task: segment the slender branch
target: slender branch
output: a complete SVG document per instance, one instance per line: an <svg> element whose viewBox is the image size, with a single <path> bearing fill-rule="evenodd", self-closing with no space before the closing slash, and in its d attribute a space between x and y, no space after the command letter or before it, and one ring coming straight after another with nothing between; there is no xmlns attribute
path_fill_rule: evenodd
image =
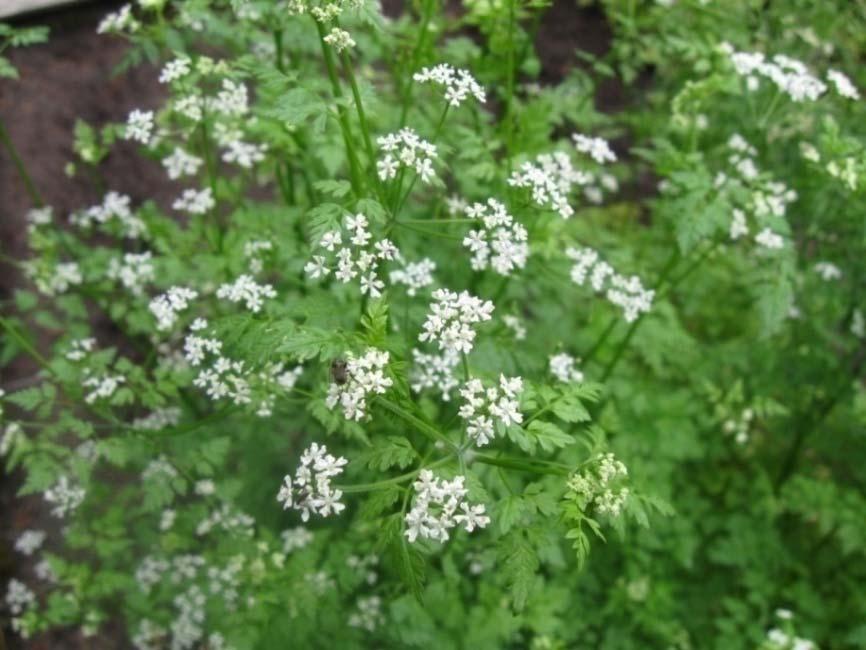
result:
<svg viewBox="0 0 866 650"><path fill-rule="evenodd" d="M34 204L38 207L44 206L43 199L34 184L25 166L8 134L2 120L0 120L0 141L8 152L16 169L24 184L27 192Z"/></svg>

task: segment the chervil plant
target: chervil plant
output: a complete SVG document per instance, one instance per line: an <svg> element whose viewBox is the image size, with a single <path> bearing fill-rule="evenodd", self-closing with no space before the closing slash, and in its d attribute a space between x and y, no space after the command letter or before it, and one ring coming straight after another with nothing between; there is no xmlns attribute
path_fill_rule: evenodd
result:
<svg viewBox="0 0 866 650"><path fill-rule="evenodd" d="M42 204L22 161L19 170L35 205L27 217L31 255L18 263L29 281L3 319L3 360L26 354L40 367L33 385L2 394L2 455L9 470L22 468L21 496L43 501L57 531L16 530L15 552L38 563L8 583L6 603L13 630L26 638L58 626L77 626L88 637L121 627L138 650L316 647L648 648L848 648L866 642L861 481L864 349L862 188L866 179L855 33L835 49L828 44L843 28L818 8L808 28L792 9L750 1L604 2L614 32L611 52L553 85L540 85L534 42L547 6L513 0L468 3L456 14L433 0L421 0L392 20L370 1L140 0L104 17L98 32L130 41L126 66L156 60L164 91L112 124L76 127L77 164L98 169L119 139L132 142L178 191L169 205L138 203L108 187L101 202L64 216ZM592 109L596 77L615 74L626 83L656 67L646 94L612 117Z"/></svg>

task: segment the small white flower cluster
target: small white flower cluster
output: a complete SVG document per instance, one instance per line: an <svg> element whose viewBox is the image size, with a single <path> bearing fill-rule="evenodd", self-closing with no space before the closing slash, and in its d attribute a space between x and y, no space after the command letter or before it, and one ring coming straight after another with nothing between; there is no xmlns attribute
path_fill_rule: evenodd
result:
<svg viewBox="0 0 866 650"><path fill-rule="evenodd" d="M43 494L45 501L54 506L51 511L52 515L59 518L63 518L77 509L83 501L86 493L84 489L71 483L66 475L62 475L52 487L47 489Z"/></svg>
<svg viewBox="0 0 866 650"><path fill-rule="evenodd" d="M413 75L414 82L423 83L434 83L445 87L445 98L450 106L457 107L471 95L480 103L486 103L486 93L469 71L462 69L456 69L448 64L440 64L430 68L426 67Z"/></svg>
<svg viewBox="0 0 866 650"><path fill-rule="evenodd" d="M259 313L264 303L264 298L277 298L277 293L271 284L257 284L251 275L242 274L232 283L221 284L216 293L217 298L226 299L233 303L244 302L247 309L254 313Z"/></svg>
<svg viewBox="0 0 866 650"><path fill-rule="evenodd" d="M564 352L550 356L549 363L550 372L561 382L566 383L580 383L584 381L584 373L576 367L577 360L570 354Z"/></svg>
<svg viewBox="0 0 866 650"><path fill-rule="evenodd" d="M110 191L103 198L102 204L93 206L84 211L72 214L69 221L74 225L86 228L94 224L105 225L115 220L119 222L124 238L137 239L147 232L144 222L133 214L130 208L131 200L129 196L120 194L114 191Z"/></svg>
<svg viewBox="0 0 866 650"><path fill-rule="evenodd" d="M766 639L770 650L817 650L818 646L813 641L799 637L784 631L779 628L773 628L768 631Z"/></svg>
<svg viewBox="0 0 866 650"><path fill-rule="evenodd" d="M172 153L162 160L162 164L165 168L170 179L176 180L184 176L188 176L196 174L203 163L202 158L191 154L179 147L175 147Z"/></svg>
<svg viewBox="0 0 866 650"><path fill-rule="evenodd" d="M348 625L351 627L360 628L373 633L384 621L384 617L382 613L382 602L379 596L373 595L366 597L359 597L357 601L357 609L348 617Z"/></svg>
<svg viewBox="0 0 866 650"><path fill-rule="evenodd" d="M386 154L383 158L377 161L377 171L380 179L384 181L394 179L400 166L412 168L424 183L429 183L436 175L432 162L438 155L436 146L420 137L413 129L406 127L397 132L377 138L377 143Z"/></svg>
<svg viewBox="0 0 866 650"><path fill-rule="evenodd" d="M815 264L814 267L815 272L825 281L831 281L840 279L842 276L842 272L840 268L831 262L822 261Z"/></svg>
<svg viewBox="0 0 866 650"><path fill-rule="evenodd" d="M860 100L860 94L858 90L844 73L830 68L827 73L827 78L833 85L840 96L854 100Z"/></svg>
<svg viewBox="0 0 866 650"><path fill-rule="evenodd" d="M5 456L13 449L22 438L23 430L20 424L16 422L11 422L3 429L3 433L0 437L0 457ZM0 410L0 415L2 415L2 410Z"/></svg>
<svg viewBox="0 0 866 650"><path fill-rule="evenodd" d="M485 513L485 506L481 504L471 504L465 500L468 490L464 487L465 477L458 475L449 482L436 476L429 469L423 469L413 484L415 496L411 510L405 516L406 529L405 534L409 542L413 543L419 538L444 542L449 539L449 530L462 524L467 532L486 527L490 523L490 519Z"/></svg>
<svg viewBox="0 0 866 650"><path fill-rule="evenodd" d="M24 530L16 540L14 546L15 550L25 555L30 556L42 546L46 538L46 532L39 530Z"/></svg>
<svg viewBox="0 0 866 650"><path fill-rule="evenodd" d="M85 338L85 339L72 340L69 351L64 354L65 358L71 361L81 361L94 349L96 342L96 338Z"/></svg>
<svg viewBox="0 0 866 650"><path fill-rule="evenodd" d="M28 224L28 232L33 233L39 226L52 224L53 218L53 208L50 206L45 206L38 208L32 208L26 213L25 218Z"/></svg>
<svg viewBox="0 0 866 650"><path fill-rule="evenodd" d="M298 549L302 549L312 542L314 538L313 533L302 526L298 526L291 529L287 529L281 533L281 537L283 544L283 553L288 554Z"/></svg>
<svg viewBox="0 0 866 650"><path fill-rule="evenodd" d="M491 320L494 307L492 302L475 297L464 291L459 294L447 289L437 289L432 295L434 302L430 304L430 309L418 339L423 342L429 341L438 343L439 349L444 351L451 350L457 353L469 353L472 349L476 335L473 325Z"/></svg>
<svg viewBox="0 0 866 650"><path fill-rule="evenodd" d="M568 487L583 500L585 508L593 505L600 514L616 517L620 515L629 495L629 489L625 486L616 491L613 486L617 479L624 479L628 474L626 466L611 453L605 453L598 456L594 464L580 473L573 475L568 482Z"/></svg>
<svg viewBox="0 0 866 650"><path fill-rule="evenodd" d="M337 458L327 453L326 446L313 443L301 455L301 465L297 468L294 478L290 475L286 475L277 497L285 510L291 508L301 511L301 517L304 522L308 521L311 512L324 517L342 512L346 506L339 501L343 492L331 488L331 479L343 472L343 467L348 463L344 457Z"/></svg>
<svg viewBox="0 0 866 650"><path fill-rule="evenodd" d="M136 109L129 114L126 126L124 130L124 139L137 141L143 144L147 144L150 140L153 132L154 124L154 115L152 111L143 111Z"/></svg>
<svg viewBox="0 0 866 650"><path fill-rule="evenodd" d="M338 405L342 408L345 418L359 422L366 414L368 396L385 393L393 384L393 380L384 373L390 358L389 352L369 347L361 357L356 357L349 352L346 357L345 377L330 384L325 403L332 410Z"/></svg>
<svg viewBox="0 0 866 650"><path fill-rule="evenodd" d="M161 71L158 80L162 84L170 83L183 77L190 73L191 69L191 60L185 56L180 56L167 62Z"/></svg>
<svg viewBox="0 0 866 650"><path fill-rule="evenodd" d="M178 472L173 465L169 463L165 456L161 455L155 459L151 460L143 471L141 477L142 481L146 482L158 480L163 481L168 481L178 477Z"/></svg>
<svg viewBox="0 0 866 650"><path fill-rule="evenodd" d="M54 265L51 275L47 276L34 264L26 264L25 271L28 277L32 278L37 288L41 293L51 296L62 294L71 286L81 284L83 279L79 265L75 262L65 262Z"/></svg>
<svg viewBox="0 0 866 650"><path fill-rule="evenodd" d="M801 102L805 100L815 101L827 90L827 86L819 79L810 73L808 69L802 62L784 55L774 55L771 60L767 60L764 54L759 52L736 52L728 43L721 45L723 51L728 54L736 72L741 76L746 78L746 86L749 91L756 91L760 86L760 76L768 79L782 92L786 94L795 102Z"/></svg>
<svg viewBox="0 0 866 650"><path fill-rule="evenodd" d="M568 204L568 196L574 187L589 185L593 179L592 174L574 168L568 155L562 152L539 155L534 162L524 162L518 171L513 172L507 183L512 187L530 188L533 201L538 205L556 211L564 220L574 215L574 209Z"/></svg>
<svg viewBox="0 0 866 650"><path fill-rule="evenodd" d="M644 288L640 278L636 276L626 277L616 273L612 266L602 260L595 250L588 248L578 249L571 247L566 250L566 255L576 262L571 270L571 278L576 284L583 286L588 278L593 290L597 292L605 291L606 298L612 303L622 309L626 322L633 322L639 315L650 311L655 292Z"/></svg>
<svg viewBox="0 0 866 650"><path fill-rule="evenodd" d="M352 38L350 33L340 28L335 27L331 29L329 34L325 36L323 40L334 48L339 53L347 49L355 47L356 43Z"/></svg>
<svg viewBox="0 0 866 650"><path fill-rule="evenodd" d="M244 255L248 260L251 273L259 273L263 270L264 264L260 254L264 251L269 251L273 250L273 243L268 240L253 240L245 243L244 248Z"/></svg>
<svg viewBox="0 0 866 650"><path fill-rule="evenodd" d="M157 320L157 329L161 331L171 329L177 320L179 312L188 308L190 301L194 300L199 296L197 291L184 287L176 286L168 289L166 293L160 295L151 300L149 307L151 312Z"/></svg>
<svg viewBox="0 0 866 650"><path fill-rule="evenodd" d="M155 279L155 273L152 261L152 255L149 250L139 254L131 253L125 253L122 259L114 258L110 260L107 272L107 278L117 280L135 296L142 295L145 284Z"/></svg>
<svg viewBox="0 0 866 650"><path fill-rule="evenodd" d="M413 365L409 377L411 389L417 393L427 389L435 389L440 392L442 401L450 401L452 392L460 384L455 376L455 370L461 361L457 350L449 349L440 354L429 354L416 349L412 349Z"/></svg>
<svg viewBox="0 0 866 650"><path fill-rule="evenodd" d="M525 266L529 253L527 229L507 212L505 205L491 197L486 204L476 203L466 208L466 215L470 218L479 220L484 228L470 231L463 240L463 244L472 254L471 265L474 270L479 271L489 267L499 274L507 277L516 269L521 269Z"/></svg>
<svg viewBox="0 0 866 650"><path fill-rule="evenodd" d="M107 399L111 397L120 385L124 384L126 380L124 376L120 375L104 375L99 377L95 376L87 376L82 382L82 386L91 390L84 397L86 403L91 404L100 399ZM89 370L84 372L89 375Z"/></svg>
<svg viewBox="0 0 866 650"><path fill-rule="evenodd" d="M866 318L864 318L863 312L857 307L853 312L851 321L850 332L860 339L866 337ZM2 410L0 410L0 415L2 415Z"/></svg>
<svg viewBox="0 0 866 650"><path fill-rule="evenodd" d="M132 16L130 3L121 7L118 11L107 14L98 25L97 30L97 34L112 33L121 33L125 31L132 33L136 32L140 28L140 23Z"/></svg>
<svg viewBox="0 0 866 650"><path fill-rule="evenodd" d="M346 560L346 565L357 573L362 575L365 582L369 585L375 584L378 580L378 575L375 569L379 563L379 557L373 554L369 554L362 557L352 554Z"/></svg>
<svg viewBox="0 0 866 650"><path fill-rule="evenodd" d="M179 422L182 414L180 407L164 407L155 410L146 416L134 419L131 424L134 429L158 431L171 426L176 426Z"/></svg>
<svg viewBox="0 0 866 650"><path fill-rule="evenodd" d="M254 518L247 514L233 508L228 504L222 504L221 507L217 508L210 512L206 518L200 521L196 528L196 535L201 536L207 535L214 529L218 527L227 533L236 534L241 536L250 538L254 536L255 532L254 528L255 524Z"/></svg>
<svg viewBox="0 0 866 650"><path fill-rule="evenodd" d="M728 419L723 423L723 430L726 435L734 435L735 442L740 445L747 444L749 437L749 430L754 416L754 412L752 408L747 408L742 411L738 420Z"/></svg>
<svg viewBox="0 0 866 650"><path fill-rule="evenodd" d="M213 100L210 104L210 108L216 112L228 117L240 117L246 114L249 110L248 99L248 91L246 87L243 83L235 82L229 79L222 80L222 89Z"/></svg>
<svg viewBox="0 0 866 650"><path fill-rule="evenodd" d="M304 268L305 272L314 280L328 275L331 271L329 264L335 264L334 277L345 284L356 277L360 277L360 289L362 294L368 294L372 298L380 297L385 285L378 275L378 266L381 262L397 260L400 256L398 250L391 240L385 238L374 242L369 228L369 223L366 217L361 213L354 215L348 215L344 220L344 230L337 230L326 232L317 244L317 248L330 253L336 252L330 261L325 255L314 255Z"/></svg>
<svg viewBox="0 0 866 650"><path fill-rule="evenodd" d="M617 158L607 141L599 137L592 137L577 133L573 133L572 139L578 152L589 155L593 160L600 164L604 164L607 162L616 162Z"/></svg>
<svg viewBox="0 0 866 650"><path fill-rule="evenodd" d="M173 202L172 207L175 210L188 212L191 214L204 214L214 208L216 204L211 188L206 188L200 191L193 189L186 189L179 198Z"/></svg>
<svg viewBox="0 0 866 650"><path fill-rule="evenodd" d="M229 163L233 163L245 169L251 169L254 165L263 161L268 148L266 144L259 144L249 143L238 140L232 140L226 143L227 150L222 154L222 161Z"/></svg>
<svg viewBox="0 0 866 650"><path fill-rule="evenodd" d="M431 259L425 258L418 262L407 262L398 257L398 260L403 263L403 268L390 271L389 279L392 284L404 284L407 288L406 292L408 296L412 297L416 296L419 290L431 285L434 283L433 273L436 269L436 264Z"/></svg>
<svg viewBox="0 0 866 650"><path fill-rule="evenodd" d="M271 363L265 365L264 369L257 374L257 389L265 394L261 399L255 412L258 417L269 417L273 414L273 410L278 393L291 392L303 371L303 366L297 366L287 371L282 363Z"/></svg>
<svg viewBox="0 0 866 650"><path fill-rule="evenodd" d="M34 605L36 601L35 594L25 584L18 580L13 578L9 582L7 586L7 591L5 601L12 615L17 616L23 613Z"/></svg>
<svg viewBox="0 0 866 650"><path fill-rule="evenodd" d="M502 317L503 324L512 332L515 340L519 341L526 340L527 332L524 322L518 316L511 314L507 314Z"/></svg>
<svg viewBox="0 0 866 650"><path fill-rule="evenodd" d="M472 377L459 391L464 401L459 410L459 416L467 422L467 434L479 447L487 445L496 435L497 429L522 424L524 415L520 412L519 397L523 389L523 380L519 377L507 377L500 375L499 386L484 386L481 380Z"/></svg>

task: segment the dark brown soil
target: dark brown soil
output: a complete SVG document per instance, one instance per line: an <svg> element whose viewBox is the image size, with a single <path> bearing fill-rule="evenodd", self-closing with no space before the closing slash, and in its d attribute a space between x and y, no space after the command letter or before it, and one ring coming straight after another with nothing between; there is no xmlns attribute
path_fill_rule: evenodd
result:
<svg viewBox="0 0 866 650"><path fill-rule="evenodd" d="M123 122L131 109L159 106L163 93L153 66L139 66L115 78L111 73L121 61L126 47L121 39L96 35L96 26L105 13L116 8L121 3L99 2L29 18L18 23L48 25L52 33L49 43L13 51L8 55L21 74L21 80L0 82L0 116L46 204L53 206L56 219L62 219L74 210L100 202L103 193L85 173L69 179L63 170L73 158L73 128L79 118L97 127L109 121ZM579 8L574 0L557 0L539 25L536 42L542 63L542 82L552 83L562 79L576 62L574 52L578 48L599 56L608 49L611 35L600 8ZM0 608L0 620L4 620L6 582L15 575L36 586L31 565L11 550L18 533L27 528L52 529L56 527L38 498L17 499L14 495L21 476L0 474ZM160 166L136 155L134 146L117 145L101 170L105 187L131 196L134 205L150 198L165 206L177 195L177 187L167 182ZM26 256L26 229L24 215L33 205L6 153L0 150L0 254L19 259ZM0 630L0 650L3 650L3 631L8 649L48 650L109 649L127 648L122 631L102 630L98 638L84 639L77 631L61 631L23 642L7 628ZM21 388L38 369L26 359L20 359L0 371L0 388ZM15 288L24 285L21 275L0 256L0 305L6 304ZM600 87L599 107L608 111L620 109L625 101L621 88L613 83ZM399 13L400 0L387 0L389 13Z"/></svg>

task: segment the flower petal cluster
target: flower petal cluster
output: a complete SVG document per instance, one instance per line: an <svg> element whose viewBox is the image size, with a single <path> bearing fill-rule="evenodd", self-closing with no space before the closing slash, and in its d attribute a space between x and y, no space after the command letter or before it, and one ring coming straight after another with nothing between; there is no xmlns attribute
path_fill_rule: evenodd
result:
<svg viewBox="0 0 866 650"><path fill-rule="evenodd" d="M43 497L47 503L54 505L51 512L55 517L62 518L76 510L84 500L86 492L82 487L73 484L66 475L61 475L55 484L43 492Z"/></svg>
<svg viewBox="0 0 866 650"><path fill-rule="evenodd" d="M815 101L827 90L826 84L812 74L802 62L787 56L778 54L769 59L761 52L747 52L735 51L729 44L723 44L722 48L728 54L736 72L742 77L746 77L748 90L753 91L759 89L761 77L769 80L782 92L786 94L795 102L801 102L806 100Z"/></svg>
<svg viewBox="0 0 866 650"><path fill-rule="evenodd" d="M407 287L406 292L408 296L412 297L416 296L419 290L424 288L433 284L434 280L432 273L436 270L436 263L426 257L418 262L406 262L400 256L399 261L403 262L403 268L390 271L389 277L391 284L401 284Z"/></svg>
<svg viewBox="0 0 866 650"><path fill-rule="evenodd" d="M173 202L172 208L179 211L184 211L193 214L205 214L216 206L216 203L211 188L206 188L201 191L189 188L185 190L180 197Z"/></svg>
<svg viewBox="0 0 866 650"><path fill-rule="evenodd" d="M338 53L356 46L356 42L352 38L350 33L340 28L335 27L331 29L329 34L325 36L323 40L334 48Z"/></svg>
<svg viewBox="0 0 866 650"><path fill-rule="evenodd" d="M605 453L599 455L592 464L581 472L573 475L568 482L568 488L581 503L583 508L593 507L601 514L613 517L619 516L628 498L630 492L628 487L616 488L628 474L626 466L611 453Z"/></svg>
<svg viewBox="0 0 866 650"><path fill-rule="evenodd" d="M508 181L509 185L522 188L530 188L533 201L538 205L556 211L564 220L574 215L574 209L569 205L568 197L574 187L589 185L593 180L593 175L586 171L575 169L569 156L561 151L548 154L542 154L536 157L535 161L523 163L519 170L513 172Z"/></svg>
<svg viewBox="0 0 866 650"><path fill-rule="evenodd" d="M480 447L486 445L496 436L497 428L505 428L523 423L523 415L520 411L519 397L523 389L523 380L519 377L507 377L500 375L498 386L485 386L480 379L471 378L459 391L464 401L459 410L459 416L467 422L467 436Z"/></svg>
<svg viewBox="0 0 866 650"><path fill-rule="evenodd" d="M92 206L86 210L74 213L70 217L70 223L77 226L87 228L94 224L105 225L117 221L123 236L132 239L138 239L147 232L146 226L142 220L135 216L130 208L131 200L129 196L120 194L114 191L110 191L104 196L101 204Z"/></svg>
<svg viewBox="0 0 866 650"><path fill-rule="evenodd" d="M626 322L633 322L639 315L650 311L655 292L644 288L640 278L636 276L626 277L617 273L612 266L602 260L596 250L588 248L578 249L571 247L566 250L566 255L575 262L571 270L571 279L582 287L588 279L594 291L599 292L604 291L607 299L622 309Z"/></svg>
<svg viewBox="0 0 866 650"><path fill-rule="evenodd" d="M185 56L180 56L166 63L162 69L159 76L158 81L163 84L170 83L187 75L191 70L191 60Z"/></svg>
<svg viewBox="0 0 866 650"><path fill-rule="evenodd" d="M471 95L480 103L486 103L486 93L469 71L462 69L456 69L450 65L445 63L430 67L426 67L413 75L414 82L423 83L434 83L445 87L445 98L450 106L457 107Z"/></svg>
<svg viewBox="0 0 866 650"><path fill-rule="evenodd" d="M343 457L337 458L327 453L326 446L313 443L301 455L301 464L297 469L294 476L286 475L277 497L278 501L283 504L283 508L299 510L303 521L308 522L311 512L324 517L342 512L346 506L339 502L343 492L332 488L331 479L343 472L343 467L349 462Z"/></svg>
<svg viewBox="0 0 866 650"><path fill-rule="evenodd" d="M418 478L413 484L415 496L411 510L405 516L406 529L405 534L409 542L413 543L419 538L445 542L450 538L449 530L462 524L467 532L486 527L490 522L490 518L485 513L485 506L481 504L470 504L465 498L468 493L465 483L465 477L459 475L448 481L434 475L431 470L425 469L419 473Z"/></svg>
<svg viewBox="0 0 866 650"><path fill-rule="evenodd" d="M113 280L117 280L134 295L141 295L145 284L156 279L150 251L138 254L132 253L125 253L122 260L114 258L110 261L106 276Z"/></svg>
<svg viewBox="0 0 866 650"><path fill-rule="evenodd" d="M177 320L179 312L188 308L190 301L194 300L199 296L197 291L184 287L176 286L168 289L166 293L160 295L151 300L148 308L157 320L157 329L162 331L170 329Z"/></svg>
<svg viewBox="0 0 866 650"><path fill-rule="evenodd" d="M476 335L474 325L491 319L494 306L491 301L486 301L471 295L466 291L458 293L445 289L438 289L431 294L434 300L431 304L419 340L423 342L437 342L440 350L451 350L457 353L469 353L472 349Z"/></svg>
<svg viewBox="0 0 866 650"><path fill-rule="evenodd" d="M366 415L367 399L369 395L384 394L393 384L393 380L384 373L390 358L389 352L369 347L362 356L356 357L351 353L347 353L345 363L345 377L331 382L325 404L332 410L339 405L347 419L359 421Z"/></svg>
<svg viewBox="0 0 866 650"><path fill-rule="evenodd" d="M40 530L24 530L16 540L14 546L15 550L25 555L30 556L42 546L47 536L45 532Z"/></svg>
<svg viewBox="0 0 866 650"><path fill-rule="evenodd" d="M472 254L471 265L474 270L479 271L489 267L499 274L508 277L515 269L524 268L529 254L527 229L510 215L503 204L495 199L491 198L485 203L475 203L465 209L466 216L481 222L482 228L470 231L463 240L463 244Z"/></svg>
<svg viewBox="0 0 866 650"><path fill-rule="evenodd" d="M251 275L243 274L232 283L224 283L217 289L216 296L221 299L226 299L234 303L243 302L248 310L257 314L263 306L265 298L276 298L277 293L271 284L257 284Z"/></svg>
<svg viewBox="0 0 866 650"><path fill-rule="evenodd" d="M129 114L126 126L124 130L124 138L128 140L134 140L146 145L149 142L153 132L154 124L154 115L152 111L143 111L136 109Z"/></svg>
<svg viewBox="0 0 866 650"><path fill-rule="evenodd" d="M251 169L254 165L263 161L268 148L266 144L257 144L244 142L240 140L234 139L226 143L226 149L221 157L223 161L229 163L233 163L245 169Z"/></svg>
<svg viewBox="0 0 866 650"><path fill-rule="evenodd" d="M377 162L377 171L380 179L384 181L390 180L395 178L400 167L413 169L423 182L428 183L437 175L432 165L433 161L438 155L436 146L420 137L413 129L406 127L397 132L376 138L378 145L386 155Z"/></svg>
<svg viewBox="0 0 866 650"><path fill-rule="evenodd" d="M379 275L379 264L385 261L392 261L400 258L399 251L392 241L386 238L374 240L369 228L369 222L362 213L345 217L342 229L327 232L322 236L317 245L322 254L316 254L304 267L305 272L314 280L329 275L333 269L335 278L344 283L348 283L355 278L359 278L361 294L367 294L372 298L380 297L385 286Z"/></svg>
<svg viewBox="0 0 866 650"><path fill-rule="evenodd" d="M587 154L599 164L603 164L607 162L616 162L617 158L607 141L599 137L592 137L577 133L573 133L572 139L578 152Z"/></svg>
<svg viewBox="0 0 866 650"><path fill-rule="evenodd" d="M551 356L549 360L549 365L550 371L559 382L568 383L581 383L584 379L584 373L576 367L577 360L570 354L564 352Z"/></svg>
<svg viewBox="0 0 866 650"><path fill-rule="evenodd" d="M850 78L843 73L834 69L830 69L827 73L827 78L834 86L838 94L849 99L856 100L860 100L860 94L858 90L851 81Z"/></svg>
<svg viewBox="0 0 866 650"><path fill-rule="evenodd" d="M413 348L412 353L413 363L409 378L411 390L419 392L429 389L435 389L440 392L442 401L450 401L452 392L460 384L455 376L455 371L460 362L460 356L456 350L448 349L440 354L429 354Z"/></svg>
<svg viewBox="0 0 866 650"><path fill-rule="evenodd" d="M179 147L175 147L172 153L162 160L162 164L165 168L170 179L176 180L182 177L196 174L203 163L202 158L191 154Z"/></svg>
<svg viewBox="0 0 866 650"><path fill-rule="evenodd" d="M104 375L102 376L88 376L82 382L82 386L91 390L84 397L86 403L91 404L100 399L107 399L111 397L120 385L125 384L126 378L120 375Z"/></svg>

